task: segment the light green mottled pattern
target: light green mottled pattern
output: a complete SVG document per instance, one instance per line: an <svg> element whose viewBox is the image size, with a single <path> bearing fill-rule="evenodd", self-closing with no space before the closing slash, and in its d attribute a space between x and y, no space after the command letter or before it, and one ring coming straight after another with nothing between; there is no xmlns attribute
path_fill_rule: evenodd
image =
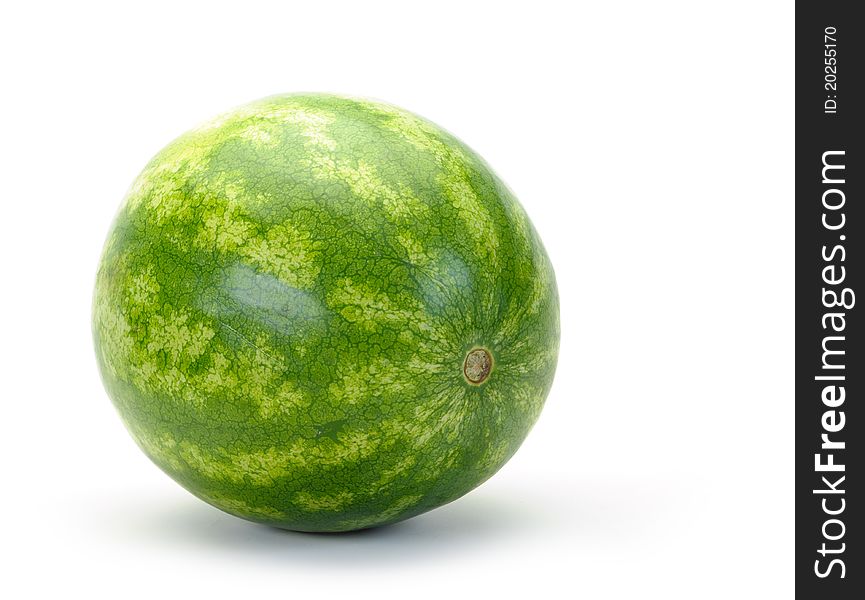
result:
<svg viewBox="0 0 865 600"><path fill-rule="evenodd" d="M200 498L234 515L294 530L341 531L399 521L456 499L495 473L514 453L537 418L552 382L558 350L558 300L552 267L526 215L509 191L478 156L442 129L401 109L371 101L324 95L290 95L264 99L224 115L176 140L152 160L131 188L106 243L95 290L93 326L97 355L106 388L137 443L157 465ZM469 385L462 373L464 357L475 347L487 348L494 358L493 371L481 385Z"/></svg>

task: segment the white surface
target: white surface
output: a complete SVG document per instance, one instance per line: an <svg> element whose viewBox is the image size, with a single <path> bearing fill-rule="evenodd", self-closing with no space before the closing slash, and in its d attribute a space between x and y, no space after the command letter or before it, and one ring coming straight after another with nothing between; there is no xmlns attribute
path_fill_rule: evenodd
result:
<svg viewBox="0 0 865 600"><path fill-rule="evenodd" d="M3 573L0 594L7 598L48 597L128 598L352 597L780 598L793 596L793 3L740 1L713 5L693 2L355 3L11 3L0 10L2 157L2 371ZM487 159L522 199L556 266L562 301L562 341L559 372L543 416L518 455L492 480L457 503L391 528L344 536L315 536L274 531L226 516L191 497L149 463L128 437L101 386L91 348L89 316L91 287L103 238L126 188L152 154L189 127L229 107L270 94L304 90L341 92L379 97L424 115L457 134Z"/></svg>

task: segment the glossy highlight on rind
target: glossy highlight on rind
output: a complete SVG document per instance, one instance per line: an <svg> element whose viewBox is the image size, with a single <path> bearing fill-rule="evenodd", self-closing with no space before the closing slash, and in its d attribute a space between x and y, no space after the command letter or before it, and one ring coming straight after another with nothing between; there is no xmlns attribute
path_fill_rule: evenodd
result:
<svg viewBox="0 0 865 600"><path fill-rule="evenodd" d="M249 520L300 531L348 531L400 521L455 500L493 475L515 452L538 417L552 383L558 353L559 309L553 270L539 238L520 204L481 158L446 131L407 111L376 101L332 95L300 94L271 97L240 107L179 137L148 164L130 189L110 231L99 266L93 303L93 331L97 358L106 389L133 438L154 463L196 496L227 512Z"/></svg>

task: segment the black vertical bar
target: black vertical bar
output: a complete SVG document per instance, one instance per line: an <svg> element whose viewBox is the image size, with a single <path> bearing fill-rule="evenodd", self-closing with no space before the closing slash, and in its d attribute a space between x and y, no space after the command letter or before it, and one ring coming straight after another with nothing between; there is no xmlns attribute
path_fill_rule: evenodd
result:
<svg viewBox="0 0 865 600"><path fill-rule="evenodd" d="M865 21L853 15L860 2L800 1L796 3L795 97L796 322L795 377L796 533L795 563L797 595L803 598L865 598L865 554L862 549L863 462L865 370L863 359L863 315L865 301L863 248L865 176L861 111L865 110L862 81L865 76Z"/></svg>

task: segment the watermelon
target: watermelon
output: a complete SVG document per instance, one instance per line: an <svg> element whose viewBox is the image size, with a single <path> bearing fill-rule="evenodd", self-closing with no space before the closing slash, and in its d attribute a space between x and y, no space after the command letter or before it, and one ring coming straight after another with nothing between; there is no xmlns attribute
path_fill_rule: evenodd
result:
<svg viewBox="0 0 865 600"><path fill-rule="evenodd" d="M552 383L558 353L559 311L554 273L538 235L515 197L482 159L451 134L410 112L376 101L332 95L300 94L271 97L235 109L181 136L146 165L126 196L105 243L96 279L92 323L97 359L106 390L134 440L154 463L195 496L237 517L292 530L323 532L347 531L397 522L455 500L492 476L517 450L538 417Z"/></svg>

